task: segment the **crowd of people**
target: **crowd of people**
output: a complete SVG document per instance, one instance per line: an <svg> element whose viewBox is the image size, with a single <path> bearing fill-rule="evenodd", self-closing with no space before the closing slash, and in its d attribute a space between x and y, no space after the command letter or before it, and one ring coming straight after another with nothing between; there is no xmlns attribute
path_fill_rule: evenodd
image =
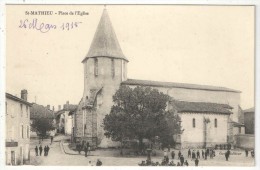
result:
<svg viewBox="0 0 260 170"><path fill-rule="evenodd" d="M41 144L38 148L38 146L35 147L35 152L36 156L41 156L42 155L42 151L44 151L44 156L48 156L48 155L50 148L48 145L43 148Z"/></svg>
<svg viewBox="0 0 260 170"><path fill-rule="evenodd" d="M187 157L186 160L181 150L177 151L177 152L173 150L173 151L170 152L170 149L162 151L164 156L163 159L160 163L147 160L148 161L143 161L138 165L141 166L187 166L191 165L189 164L188 160L189 160L195 163L190 164L196 166L199 166L199 160L203 160L201 159L207 160L208 158L212 159L216 156L214 148L206 148L208 149L194 150L188 149L187 153ZM230 156L230 150L228 150L225 153L225 157L227 162ZM171 161L169 157L169 156L169 152L171 156ZM176 163L174 162L177 158L178 161Z"/></svg>

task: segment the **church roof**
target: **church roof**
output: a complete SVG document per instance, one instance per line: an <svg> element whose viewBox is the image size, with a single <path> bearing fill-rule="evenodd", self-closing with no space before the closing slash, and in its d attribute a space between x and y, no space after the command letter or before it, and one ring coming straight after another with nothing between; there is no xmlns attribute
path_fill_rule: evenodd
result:
<svg viewBox="0 0 260 170"><path fill-rule="evenodd" d="M82 61L83 63L86 59L96 57L107 57L123 59L127 61L128 61L126 57L124 55L122 51L118 41L111 22L108 14L106 9L104 9L99 23L93 39L89 50L87 55L83 61Z"/></svg>
<svg viewBox="0 0 260 170"><path fill-rule="evenodd" d="M209 113L226 114L231 114L233 113L229 110L234 108L226 104L211 103L203 102L193 102L181 101L173 100L169 102L175 110L176 109L179 113L189 112L198 113Z"/></svg>
<svg viewBox="0 0 260 170"><path fill-rule="evenodd" d="M127 80L122 82L121 84L124 85L131 85L148 86L160 87L171 88L178 88L193 89L202 90L215 91L219 91L234 92L239 93L241 92L236 90L223 87L214 86L204 85L190 84L184 83L166 82L154 81L146 80L128 79Z"/></svg>

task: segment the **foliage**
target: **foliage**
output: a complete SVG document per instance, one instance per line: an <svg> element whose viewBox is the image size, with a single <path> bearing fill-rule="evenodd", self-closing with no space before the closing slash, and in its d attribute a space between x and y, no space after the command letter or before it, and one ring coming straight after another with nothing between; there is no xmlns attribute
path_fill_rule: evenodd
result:
<svg viewBox="0 0 260 170"><path fill-rule="evenodd" d="M105 135L115 141L121 141L121 142L125 139L139 139L140 148L142 148L142 142L144 138L151 140L156 136L158 136L164 141L168 143L169 139L173 138L173 133L177 133L180 129L178 126L179 117L173 114L173 112L165 111L168 102L170 98L169 96L160 92L156 89L153 89L149 87L142 87L138 86L134 88L130 88L129 86L121 86L119 90L114 94L113 99L114 105L112 106L110 114L106 115L103 122L105 131Z"/></svg>
<svg viewBox="0 0 260 170"><path fill-rule="evenodd" d="M37 134L41 137L45 137L47 134L47 132L55 129L53 122L53 119L46 118L40 117L35 119L34 119L31 125L33 131L37 132Z"/></svg>

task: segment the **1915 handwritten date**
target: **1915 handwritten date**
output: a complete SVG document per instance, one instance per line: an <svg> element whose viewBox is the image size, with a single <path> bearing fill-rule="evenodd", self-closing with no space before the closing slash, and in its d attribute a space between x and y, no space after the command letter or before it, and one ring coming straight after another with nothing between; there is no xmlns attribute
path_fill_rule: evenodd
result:
<svg viewBox="0 0 260 170"><path fill-rule="evenodd" d="M58 24L45 23L40 21L36 18L35 18L31 20L28 19L20 20L20 23L19 28L23 29L34 30L40 31L42 33L46 33L52 30L59 29L65 31L70 31L70 30L78 28L81 23L82 25L82 22L78 22L74 21L70 22L65 22Z"/></svg>

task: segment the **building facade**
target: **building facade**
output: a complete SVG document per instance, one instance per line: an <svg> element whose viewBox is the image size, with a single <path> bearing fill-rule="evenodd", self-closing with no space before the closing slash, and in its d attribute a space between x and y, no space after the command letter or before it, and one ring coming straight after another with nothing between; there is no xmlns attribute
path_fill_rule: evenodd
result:
<svg viewBox="0 0 260 170"><path fill-rule="evenodd" d="M177 101L185 101L188 105L192 102L197 102L197 106L206 107L212 103L217 111L215 113L211 110L200 112L193 109L180 113L177 109L176 112L181 115L183 125L186 129L182 135L181 142L187 145L200 145L205 141L203 137L203 121L205 117L214 122L216 118L219 126L214 129L211 123L207 124L208 129L206 141L210 143L232 143L236 127L233 126L231 122L239 122L238 110L240 103L240 91L235 90L223 87L167 82L163 82L131 79L127 79L127 69L128 59L124 56L106 10L105 8L103 12L89 50L86 56L82 62L84 66L84 92L81 100L75 113L75 140L80 141L84 140L94 147L111 147L117 144L104 136L104 131L102 125L103 120L106 114L109 114L113 101L112 97L120 86L124 85L132 87L141 86L147 86L158 89L159 91L169 95L173 99ZM190 127L190 122L195 118L198 126L195 128ZM201 136L195 140L189 133L196 133ZM219 107L224 105L229 107L225 109L225 115Z"/></svg>
<svg viewBox="0 0 260 170"><path fill-rule="evenodd" d="M254 134L255 132L254 133L255 125L255 110L254 108L250 108L245 110L244 111L244 120L245 130L245 134Z"/></svg>
<svg viewBox="0 0 260 170"><path fill-rule="evenodd" d="M77 105L69 104L69 101L67 101L66 104L63 105L63 109L62 110L59 106L59 110L56 112L55 113L55 118L56 122L57 132L67 135L71 135L72 134L73 122L73 115L70 115L69 113L77 108Z"/></svg>
<svg viewBox="0 0 260 170"><path fill-rule="evenodd" d="M6 93L6 152L6 165L21 165L25 163L29 158L30 153L29 149L30 143L30 111L31 103L27 102L27 90L22 90L21 93L21 98L19 98L15 96L8 93Z"/></svg>

